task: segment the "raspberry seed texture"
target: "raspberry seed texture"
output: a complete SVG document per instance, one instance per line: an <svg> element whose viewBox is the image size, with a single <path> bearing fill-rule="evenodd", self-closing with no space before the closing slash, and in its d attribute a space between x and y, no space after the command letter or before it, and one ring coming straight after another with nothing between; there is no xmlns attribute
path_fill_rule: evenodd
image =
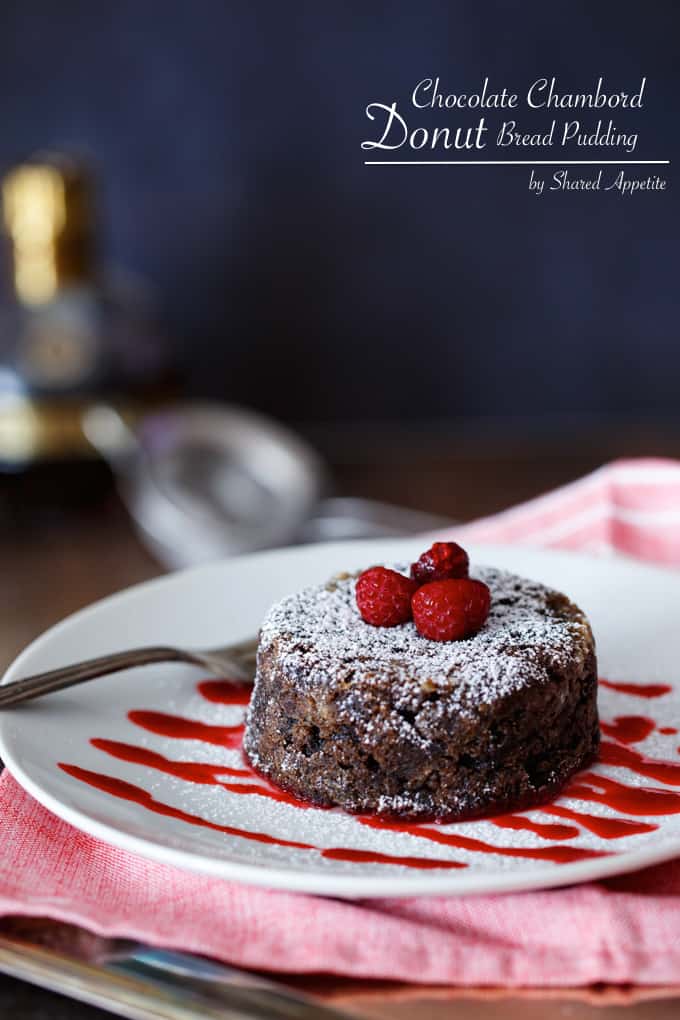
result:
<svg viewBox="0 0 680 1020"><path fill-rule="evenodd" d="M430 582L420 587L413 597L412 603L414 622L419 633L425 637L437 641L452 641L468 637L477 632L483 625L488 617L490 606L490 590L483 582L467 578L459 578Z"/></svg>
<svg viewBox="0 0 680 1020"><path fill-rule="evenodd" d="M370 625L380 627L393 627L406 622L412 619L411 599L417 588L417 582L395 571L384 567L377 566L364 571L357 580L355 592L356 602L363 620Z"/></svg>
<svg viewBox="0 0 680 1020"><path fill-rule="evenodd" d="M467 577L469 570L469 558L464 549L456 543L450 542L435 542L411 567L411 575L420 585L431 582L457 578Z"/></svg>

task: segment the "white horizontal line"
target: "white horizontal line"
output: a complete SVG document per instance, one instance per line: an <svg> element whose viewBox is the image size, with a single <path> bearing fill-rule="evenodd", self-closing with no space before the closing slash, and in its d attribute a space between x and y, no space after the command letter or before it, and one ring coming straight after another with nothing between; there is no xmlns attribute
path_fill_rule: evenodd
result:
<svg viewBox="0 0 680 1020"><path fill-rule="evenodd" d="M470 160L454 161L421 161L411 160L407 161L387 160L382 161L374 160L365 160L364 165L382 166L395 165L405 166L410 165L420 166L429 165L463 166L467 165L478 166L486 165L493 166L555 166L578 165L613 165L617 166L628 165L669 165L671 160L564 160L560 161L532 160L474 161Z"/></svg>

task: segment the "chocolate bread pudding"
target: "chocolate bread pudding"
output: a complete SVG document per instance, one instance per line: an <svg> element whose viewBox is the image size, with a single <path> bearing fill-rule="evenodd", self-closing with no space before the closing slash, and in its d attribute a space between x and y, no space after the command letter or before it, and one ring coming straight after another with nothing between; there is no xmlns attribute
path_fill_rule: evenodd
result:
<svg viewBox="0 0 680 1020"><path fill-rule="evenodd" d="M355 600L356 577L341 575L329 583L291 595L270 608L261 630L256 679L247 722L244 749L254 768L278 785L312 804L411 820L459 821L539 804L553 797L573 773L593 760L599 743L595 644L587 618L565 595L499 569L479 567L474 574L491 592L491 608L481 630L464 640L440 641L423 636L411 620L398 626L372 626L363 620Z"/></svg>

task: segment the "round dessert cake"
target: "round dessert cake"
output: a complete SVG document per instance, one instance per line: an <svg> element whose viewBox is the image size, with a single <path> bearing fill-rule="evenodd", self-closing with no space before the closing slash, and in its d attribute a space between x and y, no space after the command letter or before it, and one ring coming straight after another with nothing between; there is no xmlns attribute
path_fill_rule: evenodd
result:
<svg viewBox="0 0 680 1020"><path fill-rule="evenodd" d="M375 627L363 622L355 601L356 577L341 575L326 585L307 589L281 600L269 610L261 630L255 684L247 719L244 749L252 765L270 780L303 799L321 806L339 806L351 812L417 820L460 820L539 804L554 796L573 773L593 759L598 749L597 671L594 641L586 615L563 594L501 570L479 567L474 573L491 590L491 609L486 623L477 634L465 640L438 642L419 635L412 621L396 627Z"/></svg>

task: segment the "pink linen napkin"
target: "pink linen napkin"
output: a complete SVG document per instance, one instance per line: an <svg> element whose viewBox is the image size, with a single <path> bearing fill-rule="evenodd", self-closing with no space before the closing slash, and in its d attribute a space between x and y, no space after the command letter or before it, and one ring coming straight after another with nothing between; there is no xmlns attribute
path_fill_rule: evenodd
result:
<svg viewBox="0 0 680 1020"><path fill-rule="evenodd" d="M102 935L138 938L155 945L198 952L253 969L298 973L328 972L347 976L435 984L566 987L598 982L650 984L674 983L680 972L680 860L626 876L565 889L491 896L342 901L265 890L195 875L137 857L82 834L41 808L5 772L0 779L0 914L45 917L75 923ZM675 566L680 565L680 464L661 460L618 461L579 481L519 507L456 530L456 536L475 541L538 544L603 553L620 552Z"/></svg>

